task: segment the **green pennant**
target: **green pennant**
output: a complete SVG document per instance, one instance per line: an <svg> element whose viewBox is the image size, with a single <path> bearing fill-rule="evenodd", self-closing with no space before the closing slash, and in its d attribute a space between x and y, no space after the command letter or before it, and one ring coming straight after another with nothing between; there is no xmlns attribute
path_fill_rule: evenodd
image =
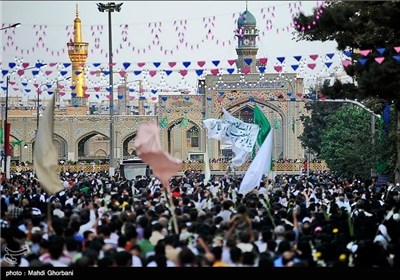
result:
<svg viewBox="0 0 400 280"><path fill-rule="evenodd" d="M187 126L189 122L188 118L186 117L184 117L180 123L179 126L180 127L182 128Z"/></svg>
<svg viewBox="0 0 400 280"><path fill-rule="evenodd" d="M3 129L0 128L0 144L3 144Z"/></svg>

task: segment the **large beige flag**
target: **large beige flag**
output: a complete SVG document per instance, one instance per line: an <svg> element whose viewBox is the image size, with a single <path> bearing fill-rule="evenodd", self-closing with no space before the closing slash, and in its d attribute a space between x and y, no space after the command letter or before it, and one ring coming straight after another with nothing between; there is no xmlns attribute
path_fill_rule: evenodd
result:
<svg viewBox="0 0 400 280"><path fill-rule="evenodd" d="M143 161L149 165L155 175L159 178L166 188L169 188L168 180L181 168L182 162L180 159L178 159L163 151L161 146L160 139L160 130L156 123L146 123L140 125L137 134L134 144L138 155Z"/></svg>
<svg viewBox="0 0 400 280"><path fill-rule="evenodd" d="M41 185L48 194L53 194L63 189L59 176L56 170L58 165L58 158L56 149L53 142L54 110L55 99L53 95L49 103L39 124L34 147L34 153L33 155L35 171Z"/></svg>

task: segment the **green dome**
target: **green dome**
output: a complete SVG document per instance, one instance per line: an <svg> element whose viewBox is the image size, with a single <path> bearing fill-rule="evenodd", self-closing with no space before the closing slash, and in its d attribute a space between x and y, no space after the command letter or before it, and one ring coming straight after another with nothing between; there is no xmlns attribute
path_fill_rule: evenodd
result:
<svg viewBox="0 0 400 280"><path fill-rule="evenodd" d="M256 20L253 14L246 10L240 16L237 22L237 24L239 27L242 26L255 26L256 24Z"/></svg>

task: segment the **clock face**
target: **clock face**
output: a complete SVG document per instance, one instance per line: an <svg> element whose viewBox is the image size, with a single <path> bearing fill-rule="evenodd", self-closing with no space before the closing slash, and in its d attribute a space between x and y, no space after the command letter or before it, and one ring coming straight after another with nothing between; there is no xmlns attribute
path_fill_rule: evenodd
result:
<svg viewBox="0 0 400 280"><path fill-rule="evenodd" d="M244 41L244 45L249 45L250 44L250 40L249 39L245 39Z"/></svg>

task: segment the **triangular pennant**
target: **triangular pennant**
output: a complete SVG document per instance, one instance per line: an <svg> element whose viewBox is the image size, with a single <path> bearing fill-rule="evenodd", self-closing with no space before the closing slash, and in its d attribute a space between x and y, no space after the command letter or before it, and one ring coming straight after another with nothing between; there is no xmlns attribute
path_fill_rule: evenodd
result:
<svg viewBox="0 0 400 280"><path fill-rule="evenodd" d="M122 70L120 71L119 72L120 76L123 77L127 74L127 72Z"/></svg>
<svg viewBox="0 0 400 280"><path fill-rule="evenodd" d="M316 64L315 63L311 63L306 65L308 66L308 67L313 70L316 66Z"/></svg>
<svg viewBox="0 0 400 280"><path fill-rule="evenodd" d="M153 62L153 65L157 68L162 64L159 62Z"/></svg>
<svg viewBox="0 0 400 280"><path fill-rule="evenodd" d="M375 60L378 64L381 64L385 59L385 57L376 57Z"/></svg>
<svg viewBox="0 0 400 280"><path fill-rule="evenodd" d="M2 72L3 77L5 75L10 71L3 69Z"/></svg>
<svg viewBox="0 0 400 280"><path fill-rule="evenodd" d="M186 68L190 66L191 62L187 61L182 63Z"/></svg>
<svg viewBox="0 0 400 280"><path fill-rule="evenodd" d="M142 71L134 71L134 74L137 75L141 74Z"/></svg>
<svg viewBox="0 0 400 280"><path fill-rule="evenodd" d="M137 63L137 65L140 67L142 67L146 64L142 62L141 63Z"/></svg>
<svg viewBox="0 0 400 280"><path fill-rule="evenodd" d="M165 72L167 75L168 77L172 72L172 70L165 70Z"/></svg>
<svg viewBox="0 0 400 280"><path fill-rule="evenodd" d="M291 65L292 69L295 71L298 69L299 65Z"/></svg>
<svg viewBox="0 0 400 280"><path fill-rule="evenodd" d="M260 58L259 61L261 65L263 65L267 64L268 60L267 58Z"/></svg>
<svg viewBox="0 0 400 280"><path fill-rule="evenodd" d="M186 76L188 72L187 70L180 70L180 74L183 76Z"/></svg>
<svg viewBox="0 0 400 280"><path fill-rule="evenodd" d="M126 71L127 67L128 69L131 64L132 63L127 62L124 62L123 65Z"/></svg>
<svg viewBox="0 0 400 280"><path fill-rule="evenodd" d="M281 63L283 63L285 59L285 57L277 57L277 60Z"/></svg>
<svg viewBox="0 0 400 280"><path fill-rule="evenodd" d="M253 60L250 58L245 58L244 60L247 65L250 65L251 64Z"/></svg>
<svg viewBox="0 0 400 280"><path fill-rule="evenodd" d="M309 55L310 58L315 61L318 57L318 55L316 54L312 55Z"/></svg>
<svg viewBox="0 0 400 280"><path fill-rule="evenodd" d="M400 53L400 46L397 46L395 47L394 48L397 53Z"/></svg>
<svg viewBox="0 0 400 280"><path fill-rule="evenodd" d="M83 71L75 71L75 75L80 75L82 72ZM47 71L46 70L46 72L47 72Z"/></svg>
<svg viewBox="0 0 400 280"><path fill-rule="evenodd" d="M172 69L176 64L176 62L169 62L168 64Z"/></svg>
<svg viewBox="0 0 400 280"><path fill-rule="evenodd" d="M258 68L260 73L264 73L266 69L266 67L265 66L261 66Z"/></svg>
<svg viewBox="0 0 400 280"><path fill-rule="evenodd" d="M77 93L71 93L72 98L73 97L76 97L77 95Z"/></svg>
<svg viewBox="0 0 400 280"><path fill-rule="evenodd" d="M275 71L277 72L281 72L283 67L281 66L274 66Z"/></svg>
<svg viewBox="0 0 400 280"><path fill-rule="evenodd" d="M195 71L198 76L201 76L203 74L204 70L202 69L198 69Z"/></svg>
<svg viewBox="0 0 400 280"><path fill-rule="evenodd" d="M210 71L214 76L218 75L219 71L218 69L211 69L211 71Z"/></svg>
<svg viewBox="0 0 400 280"><path fill-rule="evenodd" d="M358 62L364 66L368 59L366 58L361 58L357 60L360 61Z"/></svg>
<svg viewBox="0 0 400 280"><path fill-rule="evenodd" d="M334 53L327 53L326 56L330 59L332 59L334 57Z"/></svg>
<svg viewBox="0 0 400 280"><path fill-rule="evenodd" d="M215 60L211 62L217 67L219 65L220 61L221 60Z"/></svg>
<svg viewBox="0 0 400 280"><path fill-rule="evenodd" d="M377 51L380 55L384 55L383 54L386 50L386 48L376 48Z"/></svg>
<svg viewBox="0 0 400 280"><path fill-rule="evenodd" d="M63 77L64 76L69 72L67 71L60 71L60 73Z"/></svg>
<svg viewBox="0 0 400 280"><path fill-rule="evenodd" d="M300 61L302 57L303 56L294 56L294 58L298 61Z"/></svg>
<svg viewBox="0 0 400 280"><path fill-rule="evenodd" d="M231 74L236 70L233 68L227 68L227 72L230 74Z"/></svg>
<svg viewBox="0 0 400 280"><path fill-rule="evenodd" d="M203 67L205 65L205 61L199 61L197 62L198 66Z"/></svg>
<svg viewBox="0 0 400 280"><path fill-rule="evenodd" d="M93 66L96 67L100 66L102 64L100 63L93 63ZM130 63L129 62L129 64L130 64Z"/></svg>
<svg viewBox="0 0 400 280"><path fill-rule="evenodd" d="M151 70L150 72L149 70L149 74L152 78L153 77L157 74L157 71L155 70Z"/></svg>
<svg viewBox="0 0 400 280"><path fill-rule="evenodd" d="M359 52L362 56L366 56L372 51L369 49L365 50L360 50L360 52Z"/></svg>
<svg viewBox="0 0 400 280"><path fill-rule="evenodd" d="M70 66L72 64L70 63L63 63L64 68L66 68Z"/></svg>
<svg viewBox="0 0 400 280"><path fill-rule="evenodd" d="M8 64L10 69L14 68L16 65L16 63L12 62Z"/></svg>
<svg viewBox="0 0 400 280"><path fill-rule="evenodd" d="M342 64L344 67L348 67L349 66L351 62L348 60L344 60L343 62L342 60Z"/></svg>
<svg viewBox="0 0 400 280"><path fill-rule="evenodd" d="M392 56L393 58L394 59L398 62L400 62L400 55L394 55Z"/></svg>
<svg viewBox="0 0 400 280"><path fill-rule="evenodd" d="M236 59L230 59L232 60L228 60L228 64L232 66L236 61Z"/></svg>
<svg viewBox="0 0 400 280"><path fill-rule="evenodd" d="M351 57L352 53L352 51L345 51L343 52L347 57Z"/></svg>
<svg viewBox="0 0 400 280"><path fill-rule="evenodd" d="M250 73L251 69L250 67L246 66L247 67L243 67L241 71L242 73L246 74Z"/></svg>
<svg viewBox="0 0 400 280"><path fill-rule="evenodd" d="M325 62L325 64L327 67L328 69L332 64L332 62Z"/></svg>

